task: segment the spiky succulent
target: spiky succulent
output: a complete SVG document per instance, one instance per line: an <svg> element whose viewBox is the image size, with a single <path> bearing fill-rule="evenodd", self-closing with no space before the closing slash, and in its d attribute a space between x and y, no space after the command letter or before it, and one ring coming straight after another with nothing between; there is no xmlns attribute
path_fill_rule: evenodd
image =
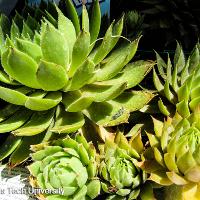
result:
<svg viewBox="0 0 200 200"><path fill-rule="evenodd" d="M180 45L178 43L176 51L174 58L174 63L173 67L169 55L167 63L156 53L157 59L158 72L161 78L160 79L155 69L153 77L155 86L158 91L164 96L168 99L168 101L175 105L178 112L184 117L188 117L199 105L200 101L199 92L200 84L199 80L200 76L200 72L199 68L200 66L200 62L199 45L197 44L192 52L188 58L186 59L183 51ZM161 99L158 103L161 111L166 115L170 115L170 110L163 103Z"/></svg>
<svg viewBox="0 0 200 200"><path fill-rule="evenodd" d="M47 13L45 18L38 23L32 17L28 16L27 20L21 21L21 17L17 14L11 25L10 31L6 25L10 22L2 15L1 40L1 59L2 67L0 73L0 99L8 103L2 110L2 121L0 124L0 133L12 132L16 136L32 136L43 133L47 130L57 133L69 133L74 132L81 128L85 122L84 117L85 115L96 123L105 126L109 126L116 125L120 123L127 122L130 112L134 111L143 107L153 96L151 93L144 91L134 91L126 90L135 86L142 80L152 67L154 63L150 61L138 61L128 64L133 57L137 49L139 38L132 42L123 42L117 45L120 38L123 27L123 18L116 23L112 23L105 34L104 38L98 38L101 22L101 17L99 3L95 0L90 20L85 6L83 6L81 25L78 15L71 0L66 0L66 4L65 8L69 17L65 17L58 7L54 6L57 13L57 19ZM0 157L2 159L9 155L19 145L11 143L10 139L3 145L9 147ZM7 28L5 35L3 25ZM21 30L18 24L22 25ZM9 149L12 145L12 151Z"/></svg>
<svg viewBox="0 0 200 200"><path fill-rule="evenodd" d="M32 154L32 158L34 162L28 168L32 176L31 183L34 187L38 187L44 190L44 189L63 191L59 194L49 194L51 195L40 194L40 199L55 200L60 200L64 199L75 200L93 199L100 194L101 185L99 180L97 177L97 170L96 153L95 149L92 144L93 143L88 143L82 135L78 134L75 139L67 138L53 142L50 144L42 144L31 147L37 151Z"/></svg>
<svg viewBox="0 0 200 200"><path fill-rule="evenodd" d="M180 199L188 199L184 197L189 193L192 198L192 196L196 197L199 195L200 173L200 128L199 124L200 116L199 110L197 110L187 118L182 118L178 113L172 118L168 117L168 119L164 122L153 119L154 124L154 128L155 134L147 133L150 142L150 146L144 154L146 160L144 163L144 167L148 173L152 174L149 179L161 185L168 186L174 184L178 186L182 186L182 193L177 195L181 197ZM179 198L174 198L176 197L170 198L178 200ZM189 188L194 192L189 192ZM175 191L176 186L174 186ZM171 188L173 189L173 185Z"/></svg>
<svg viewBox="0 0 200 200"><path fill-rule="evenodd" d="M100 154L101 160L100 167L99 172L100 170L100 176L102 183L102 188L104 192L108 194L107 199L120 199L122 200L129 199L129 200L142 198L145 196L150 198L148 199L154 199L153 194L151 190L151 185L145 184L147 177L144 171L140 169L139 162L141 161L140 154L143 150L143 146L140 134L136 135L128 142L124 135L122 133L118 132L115 138L115 141L109 140L111 139L106 140L105 144L100 146ZM144 188L146 187L150 188L147 190Z"/></svg>

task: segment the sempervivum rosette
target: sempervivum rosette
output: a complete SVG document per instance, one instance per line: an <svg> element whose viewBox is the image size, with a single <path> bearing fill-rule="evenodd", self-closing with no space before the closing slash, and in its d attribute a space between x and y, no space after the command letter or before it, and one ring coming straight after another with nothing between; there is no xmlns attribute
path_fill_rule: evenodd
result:
<svg viewBox="0 0 200 200"><path fill-rule="evenodd" d="M199 71L200 61L199 44L197 44L187 59L184 54L183 50L178 43L174 58L174 62L173 66L169 55L166 63L156 52L157 59L158 73L159 71L160 79L155 69L154 72L154 83L156 88L160 94L166 97L168 101L175 105L177 110L182 117L188 117L198 106L200 102L199 92L200 90L200 69ZM162 100L158 102L160 109L165 115L169 116L171 111L169 107L163 104Z"/></svg>
<svg viewBox="0 0 200 200"><path fill-rule="evenodd" d="M170 197L170 199L178 200L181 199L199 199L200 191L199 189L200 179L200 125L199 127L200 113L196 110L195 113L190 115L189 118L183 118L177 113L173 118L169 118L164 122L159 121L154 118L154 124L155 134L147 133L150 143L150 147L145 153L146 160L144 163L144 167L147 172L151 173L150 180L151 180L161 185L168 186L172 185L171 189L174 190L174 196ZM166 194L166 200L170 195L170 188Z"/></svg>
<svg viewBox="0 0 200 200"><path fill-rule="evenodd" d="M97 172L96 153L95 149L91 143L88 143L82 135L77 135L75 139L67 138L53 142L50 144L39 145L39 147L33 145L32 149L37 149L37 151L31 155L34 162L28 168L32 176L31 181L32 186L41 188L41 189L45 190L45 189L62 191L62 194L51 194L47 195L43 194L39 194L38 198L42 199L53 200L62 200L66 199L71 200L88 200L93 199L98 196L100 192L101 186L100 182L96 176Z"/></svg>
<svg viewBox="0 0 200 200"><path fill-rule="evenodd" d="M108 194L106 199L113 200L124 200L129 199L127 200L141 199L145 200L146 199L153 200L154 198L153 191L151 185L146 183L147 175L140 167L141 158L140 157L141 153L143 150L143 145L141 140L141 136L138 132L129 142L122 133L118 132L115 138L115 141L109 140L111 139L106 140L105 145L99 145L100 151L100 162L101 160L99 172L102 183L102 188L104 192Z"/></svg>
<svg viewBox="0 0 200 200"><path fill-rule="evenodd" d="M99 125L108 126L117 125L127 121L130 113L143 107L153 97L152 93L145 91L133 91L127 90L139 84L155 63L148 61L138 61L128 64L133 57L137 49L139 38L132 42L125 41L117 45L119 39L120 39L123 27L123 18L117 22L113 22L106 32L104 38L98 38L101 22L100 7L98 1L95 1L90 20L85 6L83 6L82 17L81 23L71 0L66 0L65 10L69 18L65 17L63 13L56 6L57 18L54 18L47 13L45 18L33 28L28 26L32 24L30 19L23 22L23 27L22 32L15 19L12 23L10 31L6 36L2 35L1 54L1 59L2 67L0 71L0 99L8 103L3 110L9 110L9 113L3 111L2 120L0 124L0 133L12 132L20 141L26 139L22 136L33 136L43 133L47 130L57 133L61 133L65 134L77 131L85 122L85 115ZM9 137L4 146L9 147L0 156L0 160L12 153L18 146L17 140ZM25 148L22 144L18 152ZM27 150L29 145L26 142Z"/></svg>

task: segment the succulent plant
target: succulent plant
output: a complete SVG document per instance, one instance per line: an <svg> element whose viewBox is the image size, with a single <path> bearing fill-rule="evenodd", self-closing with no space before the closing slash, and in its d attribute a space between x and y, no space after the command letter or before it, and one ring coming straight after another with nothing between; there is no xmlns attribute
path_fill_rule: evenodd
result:
<svg viewBox="0 0 200 200"><path fill-rule="evenodd" d="M158 71L160 79L155 69L153 76L155 88L160 92L160 94L166 97L168 101L175 105L178 112L184 117L188 117L199 105L200 101L199 92L200 84L199 80L200 76L200 72L199 68L200 64L200 60L199 45L197 44L190 55L186 61L186 59L183 51L180 45L178 43L174 58L174 63L173 67L169 55L167 63L156 53L157 59L157 63ZM158 103L161 111L167 116L171 114L169 109L164 104L161 99Z"/></svg>
<svg viewBox="0 0 200 200"><path fill-rule="evenodd" d="M93 199L97 197L100 193L101 186L100 181L97 177L97 170L96 153L95 149L92 144L87 142L83 136L79 134L73 139L69 137L59 140L53 142L49 144L42 144L31 147L35 151L32 155L33 163L28 168L32 176L31 183L34 187L38 187L42 189L58 190L62 191L61 194L49 194L51 195L40 194L39 197L41 199L54 200L65 200L63 199L76 200Z"/></svg>
<svg viewBox="0 0 200 200"><path fill-rule="evenodd" d="M102 188L105 193L109 193L107 199L111 200L117 199L122 200L129 199L127 200L136 199L143 199L141 200L150 199L154 199L153 191L151 185L145 183L148 175L144 171L140 169L141 155L142 150L143 152L143 144L141 140L141 136L139 133L133 136L129 143L121 132L117 132L116 136L114 141L107 139L104 145L100 145L100 167L99 171L102 184Z"/></svg>
<svg viewBox="0 0 200 200"><path fill-rule="evenodd" d="M65 10L70 18L65 17L58 7L54 6L57 12L58 19L47 13L41 22L37 22L33 17L29 16L23 21L18 13L11 24L11 28L9 30L9 21L6 17L2 15L1 20L1 60L2 66L0 72L0 99L7 103L2 109L2 121L0 124L0 133L6 133L10 132L19 137L9 138L3 145L7 147L0 155L0 160L11 154L22 141L28 136L32 137L47 131L66 134L77 131L85 123L84 116L86 116L99 125L108 126L112 126L121 123L127 122L130 112L140 109L155 96L148 91L130 91L129 89L139 84L155 63L151 61L138 61L128 64L131 60L136 52L139 40L139 38L132 42L123 41L118 43L123 27L123 18L117 22L112 23L105 34L104 38L98 38L101 22L101 17L99 3L95 0L90 20L85 5L83 7L81 23L74 6L71 0L66 0ZM24 150L23 145L21 145L20 152ZM30 137L28 140L32 141Z"/></svg>
<svg viewBox="0 0 200 200"><path fill-rule="evenodd" d="M173 118L168 117L168 118L164 123L156 119L153 119L154 124L154 128L155 134L147 133L148 138L150 142L150 147L145 151L144 156L146 159L143 166L144 166L145 171L151 174L149 179L159 184L159 185L168 186L172 185L170 190L174 191L181 198L175 197L171 197L170 199L178 200L186 199L190 196L191 199L198 199L200 192L199 188L200 180L200 162L199 158L200 154L200 128L199 123L200 115L199 110L197 110L187 118L183 118L177 112ZM171 195L166 195L166 200Z"/></svg>

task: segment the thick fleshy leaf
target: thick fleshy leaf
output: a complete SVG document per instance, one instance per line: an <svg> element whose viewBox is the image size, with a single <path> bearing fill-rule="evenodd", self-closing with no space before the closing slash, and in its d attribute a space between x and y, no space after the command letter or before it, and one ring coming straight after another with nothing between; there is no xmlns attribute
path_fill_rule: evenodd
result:
<svg viewBox="0 0 200 200"><path fill-rule="evenodd" d="M170 114L170 112L168 108L167 109L167 105L166 107L161 99L158 101L158 105L159 109L163 115L164 113L165 116L169 116Z"/></svg>
<svg viewBox="0 0 200 200"><path fill-rule="evenodd" d="M5 36L6 36L7 33L9 36L10 29L10 22L8 17L2 13L1 12L0 21L0 25L1 27L4 32Z"/></svg>
<svg viewBox="0 0 200 200"><path fill-rule="evenodd" d="M166 70L167 66L165 62L157 52L155 52L156 54L157 65L159 73L160 76L164 79L166 79Z"/></svg>
<svg viewBox="0 0 200 200"><path fill-rule="evenodd" d="M36 73L38 66L37 64L31 57L24 53L14 48L13 48L9 50L10 52L8 56L8 64L10 69L7 71L10 76L19 82L26 86L33 88L40 88L36 78Z"/></svg>
<svg viewBox="0 0 200 200"><path fill-rule="evenodd" d="M65 17L62 12L61 12L59 8L57 8L58 16L58 28L61 33L64 37L68 43L69 51L70 61L71 63L72 52L74 44L76 40L76 31L74 26L71 20Z"/></svg>
<svg viewBox="0 0 200 200"><path fill-rule="evenodd" d="M92 199L96 198L100 193L101 188L101 184L99 180L94 180L90 182L87 186L87 195Z"/></svg>
<svg viewBox="0 0 200 200"><path fill-rule="evenodd" d="M32 97L28 97L28 98L25 103L25 107L26 107L32 110L38 111L42 111L50 109L54 107L61 102L62 98L62 96L60 92L51 92L47 94L44 98Z"/></svg>
<svg viewBox="0 0 200 200"><path fill-rule="evenodd" d="M200 166L195 166L195 167L188 169L185 174L186 179L192 182L199 183L200 181Z"/></svg>
<svg viewBox="0 0 200 200"><path fill-rule="evenodd" d="M0 71L0 81L9 85L20 85L20 83L18 83L18 82L11 79L4 71Z"/></svg>
<svg viewBox="0 0 200 200"><path fill-rule="evenodd" d="M174 61L174 65L176 69L177 67L177 71L178 73L182 71L182 70L185 66L185 59L183 51L179 43L177 41L177 47L175 52Z"/></svg>
<svg viewBox="0 0 200 200"><path fill-rule="evenodd" d="M165 172L154 172L153 174L152 172L149 178L149 180L153 181L161 185L168 186L172 184L173 184L169 179L166 174Z"/></svg>
<svg viewBox="0 0 200 200"><path fill-rule="evenodd" d="M7 139L6 139L4 143L2 143L0 147L3 149L0 152L0 160L2 160L7 157L11 154L13 153L13 152L18 146L21 142L22 137L21 139L21 137L16 137L10 134Z"/></svg>
<svg viewBox="0 0 200 200"><path fill-rule="evenodd" d="M174 172L173 171L171 172L166 172L167 175L170 180L177 185L184 185L188 183L187 179L186 181L185 179Z"/></svg>
<svg viewBox="0 0 200 200"><path fill-rule="evenodd" d="M164 158L165 164L169 170L175 172L175 173L179 173L179 171L175 161L175 155L173 156L172 154L168 153L167 152L164 156Z"/></svg>
<svg viewBox="0 0 200 200"><path fill-rule="evenodd" d="M68 92L63 95L62 103L64 104L65 108L66 111L71 112L77 112L81 111L85 109L89 106L90 106L93 101L93 97L91 97L83 94L82 95L80 91L74 91L72 92Z"/></svg>
<svg viewBox="0 0 200 200"><path fill-rule="evenodd" d="M182 101L176 104L176 106L178 113L182 116L186 118L190 116L190 111L188 102L184 100L182 100Z"/></svg>
<svg viewBox="0 0 200 200"><path fill-rule="evenodd" d="M180 157L177 161L177 165L181 173L182 172L184 174L190 169L196 166L196 162L193 157L191 152L189 151L188 150L185 154Z"/></svg>
<svg viewBox="0 0 200 200"><path fill-rule="evenodd" d="M94 70L95 66L93 62L89 60L86 60L78 69L75 73L74 75L66 87L66 91L67 90L71 91L80 89L80 88L89 83L91 79L94 75ZM65 91L65 88L64 89Z"/></svg>
<svg viewBox="0 0 200 200"><path fill-rule="evenodd" d="M164 86L160 80L154 68L153 71L153 81L155 86L158 91L158 92L162 92L164 90Z"/></svg>
<svg viewBox="0 0 200 200"><path fill-rule="evenodd" d="M21 36L28 39L32 39L34 35L34 34L30 27L26 24L27 23L23 21L23 27L22 31Z"/></svg>
<svg viewBox="0 0 200 200"><path fill-rule="evenodd" d="M16 45L19 51L20 50L22 52L26 53L28 55L32 58L38 63L42 57L42 52L40 46L36 44L26 40L18 39L16 41Z"/></svg>
<svg viewBox="0 0 200 200"><path fill-rule="evenodd" d="M156 136L160 138L162 134L163 124L163 122L156 119L152 117L154 126L154 131L156 135Z"/></svg>
<svg viewBox="0 0 200 200"><path fill-rule="evenodd" d="M72 1L70 0L66 0L66 4L64 8L66 10L67 14L72 21L76 31L77 36L80 31L80 24L79 17L75 8Z"/></svg>
<svg viewBox="0 0 200 200"><path fill-rule="evenodd" d="M111 24L107 31L103 40L101 44L98 48L98 50L94 57L93 61L95 64L96 65L101 62L114 47L119 39L121 35L123 27L123 18L120 20L114 26L114 22Z"/></svg>
<svg viewBox="0 0 200 200"><path fill-rule="evenodd" d="M108 80L118 74L125 65L132 59L136 52L140 38L138 39L137 39L131 43L126 45L121 45L123 46L116 49L116 50L111 53L111 55L101 62L100 68L101 69L97 70L95 77L96 76L97 81L101 81ZM129 68L128 70L130 70ZM132 73L131 71L130 73ZM121 79L123 79L122 77Z"/></svg>
<svg viewBox="0 0 200 200"><path fill-rule="evenodd" d="M114 85L107 85L102 82L95 82L97 83L88 85L81 89L81 90L85 96L91 97L94 100L92 101L98 102L107 101L115 98L121 94L126 88L127 84L125 83L118 84Z"/></svg>
<svg viewBox="0 0 200 200"><path fill-rule="evenodd" d="M198 67L200 58L200 53L197 45L196 45L193 50L190 56L189 71L190 72L192 72Z"/></svg>
<svg viewBox="0 0 200 200"><path fill-rule="evenodd" d="M20 32L19 28L14 21L14 19L12 22L10 36L12 41L13 41L20 36Z"/></svg>
<svg viewBox="0 0 200 200"><path fill-rule="evenodd" d="M53 109L49 111L39 112L34 113L32 117L30 119L25 125L18 129L12 132L14 135L19 136L29 136L36 135L43 132L44 131L48 128L51 123L53 119L55 110Z"/></svg>
<svg viewBox="0 0 200 200"><path fill-rule="evenodd" d="M11 89L3 87L0 86L0 98L6 101L7 102L17 105L25 105L26 102L28 98L26 95L21 92Z"/></svg>
<svg viewBox="0 0 200 200"><path fill-rule="evenodd" d="M194 110L199 106L200 102L200 97L198 97L194 99L189 103L189 105L192 111L196 111Z"/></svg>
<svg viewBox="0 0 200 200"><path fill-rule="evenodd" d="M111 101L117 103L122 106L130 112L132 112L140 109L144 107L154 96L155 95L149 92L141 91L134 91L130 92L125 92L123 93L115 99Z"/></svg>
<svg viewBox="0 0 200 200"><path fill-rule="evenodd" d="M59 133L71 133L76 131L83 126L85 122L82 114L77 112L73 113L67 112L62 109L59 114L56 120L55 126L51 129L51 131Z"/></svg>
<svg viewBox="0 0 200 200"><path fill-rule="evenodd" d="M84 30L80 32L74 45L74 46L72 54L72 62L68 73L69 77L72 77L76 71L84 62L87 58L89 52L90 40L90 34Z"/></svg>
<svg viewBox="0 0 200 200"><path fill-rule="evenodd" d="M43 57L46 61L55 63L56 64L61 65L66 70L69 63L69 49L68 44L66 40L62 34L55 28L51 25L48 24L42 36L41 41L41 45L43 56Z"/></svg>
<svg viewBox="0 0 200 200"><path fill-rule="evenodd" d="M127 89L131 88L135 86L141 82L145 77L154 65L156 63L149 61L144 61L140 60L142 61L138 61L128 64L121 73L112 79L107 81L107 84L113 84L125 82L127 83Z"/></svg>
<svg viewBox="0 0 200 200"><path fill-rule="evenodd" d="M4 121L5 120L12 115L18 110L20 109L20 106L18 106L11 104L10 104L6 105L6 106L1 108L0 117L0 122Z"/></svg>
<svg viewBox="0 0 200 200"><path fill-rule="evenodd" d="M50 91L56 91L63 88L66 84L68 80L67 74L64 68L61 66L54 63L47 62L43 60L41 60L41 61L38 68L37 75L37 80L40 86L43 90Z"/></svg>
<svg viewBox="0 0 200 200"><path fill-rule="evenodd" d="M24 110L19 110L12 115L8 118L2 122L0 124L0 133L3 133L10 132L20 127L28 120L32 113L32 112L26 109L22 109Z"/></svg>
<svg viewBox="0 0 200 200"><path fill-rule="evenodd" d="M99 2L98 0L95 0L94 3L92 10L92 12L90 22L90 27L91 43L92 43L96 40L99 34L101 23L101 12Z"/></svg>
<svg viewBox="0 0 200 200"><path fill-rule="evenodd" d="M83 4L82 13L82 30L86 30L84 31L89 32L90 28L89 27L89 18L86 6L84 5Z"/></svg>
<svg viewBox="0 0 200 200"><path fill-rule="evenodd" d="M12 154L9 160L9 166L12 168L18 165L27 160L30 156L31 151L30 150L30 145L38 144L38 143L42 142L42 140L44 136L44 134L40 134L40 135L30 137L32 138L27 137L23 137L21 142L16 149Z"/></svg>
<svg viewBox="0 0 200 200"><path fill-rule="evenodd" d="M121 123L126 123L128 120L129 116L129 112L117 103L115 102L102 102L100 103L92 103L90 107L85 111L84 112L85 115L93 121L97 123L99 125L108 126L112 126L117 125Z"/></svg>

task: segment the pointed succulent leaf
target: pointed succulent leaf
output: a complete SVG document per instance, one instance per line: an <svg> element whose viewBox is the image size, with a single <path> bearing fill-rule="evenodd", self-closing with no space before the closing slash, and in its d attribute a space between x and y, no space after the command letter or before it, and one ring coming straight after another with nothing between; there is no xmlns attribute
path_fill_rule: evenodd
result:
<svg viewBox="0 0 200 200"><path fill-rule="evenodd" d="M91 84L84 87L81 90L85 96L91 97L92 98L94 102L100 102L107 101L113 99L121 94L126 88L127 84L125 83L118 84L114 85L104 85L103 82L100 82L99 85L97 81L96 84Z"/></svg>
<svg viewBox="0 0 200 200"><path fill-rule="evenodd" d="M152 68L155 63L150 61L138 61L131 63L126 66L122 71L122 72L115 77L107 81L107 84L114 84L118 83L118 84L126 82L127 84L127 89L131 88L135 86L141 82ZM134 77L133 75L134 73Z"/></svg>
<svg viewBox="0 0 200 200"><path fill-rule="evenodd" d="M78 15L76 10L74 6L72 1L70 0L66 0L65 11L66 9L67 14L72 21L74 25L76 32L77 36L79 34L80 30L80 23Z"/></svg>
<svg viewBox="0 0 200 200"><path fill-rule="evenodd" d="M85 112L84 110L84 114L90 119L95 122L99 125L108 126L113 126L123 122L126 123L129 117L129 112L122 107L118 104L114 102L104 102L98 103L94 102L96 103L92 103L90 107L89 106Z"/></svg>
<svg viewBox="0 0 200 200"><path fill-rule="evenodd" d="M89 24L89 18L86 6L84 5L83 4L82 15L82 30L86 30L84 31L89 32L90 29Z"/></svg>
<svg viewBox="0 0 200 200"><path fill-rule="evenodd" d="M9 135L6 139L1 145L2 151L0 153L0 160L2 160L7 157L11 154L13 153L13 152L18 146L21 142L22 138L20 137L16 137L12 135Z"/></svg>
<svg viewBox="0 0 200 200"><path fill-rule="evenodd" d="M52 108L56 106L58 104L59 104L62 99L62 96L60 92L51 92L47 94L44 98L32 97L28 97L28 98L25 103L25 107L31 109L29 110L42 111L47 110Z"/></svg>
<svg viewBox="0 0 200 200"><path fill-rule="evenodd" d="M93 101L93 97L91 96L92 97L85 95L81 94L81 92L79 91L71 91L73 92L68 92L63 95L62 103L64 104L65 108L66 111L71 112L78 112L83 110L90 106Z"/></svg>
<svg viewBox="0 0 200 200"><path fill-rule="evenodd" d="M152 93L143 91L134 91L130 92L125 92L123 93L115 99L111 101L117 103L122 106L130 112L132 112L142 108L155 96Z"/></svg>
<svg viewBox="0 0 200 200"><path fill-rule="evenodd" d="M94 3L92 10L92 12L90 22L90 26L89 24L90 29L91 41L91 45L96 40L99 34L101 23L101 12L99 2L98 0L95 0Z"/></svg>
<svg viewBox="0 0 200 200"><path fill-rule="evenodd" d="M22 52L26 53L28 55L32 58L38 63L42 57L42 52L40 46L36 44L26 40L18 39L17 38L16 43L17 49L21 51Z"/></svg>
<svg viewBox="0 0 200 200"><path fill-rule="evenodd" d="M159 109L162 113L163 114L166 116L169 116L170 115L170 111L169 110L164 104L162 100L161 99L158 101L158 105Z"/></svg>
<svg viewBox="0 0 200 200"><path fill-rule="evenodd" d="M18 39L20 35L20 31L19 28L14 21L14 19L12 22L10 34L11 40L14 41L17 37Z"/></svg>
<svg viewBox="0 0 200 200"><path fill-rule="evenodd" d="M111 55L104 60L102 62L100 66L100 70L97 70L96 76L97 81L101 81L108 80L118 74L127 63L132 59L136 52L138 45L139 39L137 39L131 43L130 44L124 45L120 48L117 49L111 53Z"/></svg>
<svg viewBox="0 0 200 200"><path fill-rule="evenodd" d="M19 110L12 115L8 118L2 122L0 124L0 133L5 133L10 132L20 127L28 120L32 113L32 112L25 109L21 110Z"/></svg>
<svg viewBox="0 0 200 200"><path fill-rule="evenodd" d="M94 74L94 70L95 66L93 62L89 60L86 60L78 69L75 73L74 75L66 87L66 90L72 91L80 89L80 88L89 83L90 83L91 78L93 78Z"/></svg>
<svg viewBox="0 0 200 200"><path fill-rule="evenodd" d="M26 24L27 23L23 21L23 27L22 31L21 36L28 39L32 39L34 35L34 34L30 27Z"/></svg>
<svg viewBox="0 0 200 200"><path fill-rule="evenodd" d="M65 69L61 66L57 64L49 62L47 62L43 60L41 60L38 67L37 74L37 80L41 88L46 91L56 91L61 89L67 84L68 78Z"/></svg>
<svg viewBox="0 0 200 200"><path fill-rule="evenodd" d="M78 68L83 64L87 57L89 52L90 40L90 34L84 30L80 32L74 45L72 53L72 63L68 73L70 78L71 77L72 77Z"/></svg>
<svg viewBox="0 0 200 200"><path fill-rule="evenodd" d="M160 76L164 79L166 79L166 70L167 66L165 62L157 52L156 53L157 65L159 73Z"/></svg>
<svg viewBox="0 0 200 200"><path fill-rule="evenodd" d="M25 105L26 102L28 98L26 95L18 91L11 89L3 87L0 86L0 98L3 99L3 100L16 105Z"/></svg>
<svg viewBox="0 0 200 200"><path fill-rule="evenodd" d="M112 49L115 46L112 44L113 40L113 30L114 22L113 22L108 29L100 46L99 46L97 51L94 57L93 61L96 65L100 63L107 55ZM116 41L116 38L115 39Z"/></svg>
<svg viewBox="0 0 200 200"><path fill-rule="evenodd" d="M62 110L58 117L57 118L55 125L51 130L54 132L61 133L69 133L74 132L83 126L84 122L84 118L82 114L77 112L76 113L72 113L68 112Z"/></svg>
<svg viewBox="0 0 200 200"><path fill-rule="evenodd" d="M74 44L76 40L76 31L73 24L71 20L65 17L58 7L56 7L58 14L58 30L61 32L68 43L70 59L70 63L72 58L71 59Z"/></svg>
<svg viewBox="0 0 200 200"><path fill-rule="evenodd" d="M38 144L38 143L42 142L42 140L44 136L44 134L39 134L41 135L36 135L38 136L31 137L31 141L29 137L23 137L21 142L19 146L16 149L11 156L9 160L9 167L13 168L14 167L22 163L28 159L30 155L31 151L30 150L30 145Z"/></svg>
<svg viewBox="0 0 200 200"><path fill-rule="evenodd" d="M192 72L198 67L200 59L200 53L198 48L197 45L196 45L193 50L190 57L189 64L189 68L188 69L190 73Z"/></svg>
<svg viewBox="0 0 200 200"><path fill-rule="evenodd" d="M50 111L34 113L28 122L21 127L11 133L15 134L13 135L22 136L29 136L36 135L43 132L44 131L48 128L51 123L53 119L54 110L48 110Z"/></svg>
<svg viewBox="0 0 200 200"><path fill-rule="evenodd" d="M10 52L8 56L8 65L10 69L8 72L13 78L26 86L33 88L40 88L36 78L36 73L38 66L37 64L31 57L24 53L14 48L13 48L9 50L11 51Z"/></svg>
<svg viewBox="0 0 200 200"><path fill-rule="evenodd" d="M176 105L177 110L181 115L182 116L186 118L190 116L190 110L188 105L188 101L184 100L182 100L182 101L176 104Z"/></svg>
<svg viewBox="0 0 200 200"><path fill-rule="evenodd" d="M177 73L180 73L185 66L185 58L182 48L178 42L177 43L177 47L175 52L174 61L174 65L176 69L177 67Z"/></svg>
<svg viewBox="0 0 200 200"><path fill-rule="evenodd" d="M66 40L62 34L55 28L51 25L49 23L46 27L41 39L41 47L43 55L43 57L46 61L55 63L56 64L60 65L65 69L66 69L68 64L69 64L69 49L68 44Z"/></svg>

